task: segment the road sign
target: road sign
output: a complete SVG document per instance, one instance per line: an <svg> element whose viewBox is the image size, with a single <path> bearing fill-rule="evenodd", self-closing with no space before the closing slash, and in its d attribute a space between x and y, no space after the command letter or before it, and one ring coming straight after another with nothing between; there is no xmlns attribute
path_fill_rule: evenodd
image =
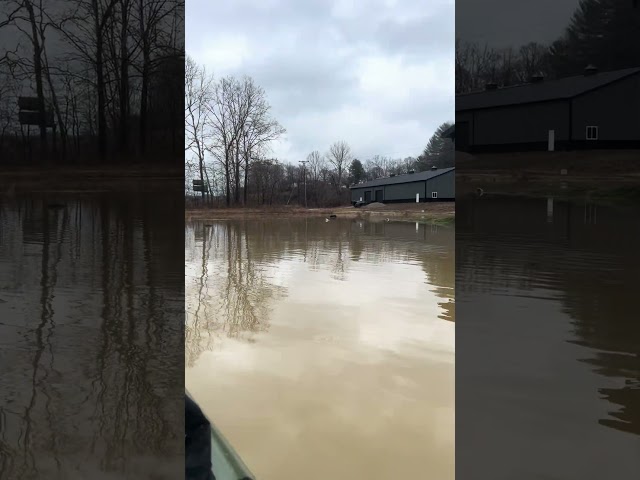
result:
<svg viewBox="0 0 640 480"><path fill-rule="evenodd" d="M41 118L40 111L41 103L37 97L18 97L18 105L20 110L19 115L19 122L23 125L34 125L39 126L41 122ZM50 109L45 110L45 125L48 127L54 127L55 125L53 113Z"/></svg>
<svg viewBox="0 0 640 480"><path fill-rule="evenodd" d="M38 97L18 97L18 105L20 110L35 111L40 111L40 103Z"/></svg>
<svg viewBox="0 0 640 480"><path fill-rule="evenodd" d="M207 190L205 187L204 181L200 179L195 179L197 180L193 180L193 190L196 192L206 192Z"/></svg>
<svg viewBox="0 0 640 480"><path fill-rule="evenodd" d="M40 126L40 113L36 111L19 111L19 120L20 124L25 125L31 125ZM47 127L54 127L55 125L53 113L54 112L48 111L45 114L45 122Z"/></svg>

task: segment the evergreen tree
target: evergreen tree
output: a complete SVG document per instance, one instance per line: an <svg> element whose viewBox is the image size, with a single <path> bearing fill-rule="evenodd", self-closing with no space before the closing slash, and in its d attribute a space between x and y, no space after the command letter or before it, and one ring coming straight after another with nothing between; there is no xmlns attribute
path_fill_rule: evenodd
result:
<svg viewBox="0 0 640 480"><path fill-rule="evenodd" d="M365 171L363 166L360 160L354 159L351 163L349 167L349 180L350 184L357 184L365 178Z"/></svg>
<svg viewBox="0 0 640 480"><path fill-rule="evenodd" d="M443 137L444 132L453 125L449 122L445 122L439 126L428 142L423 152L417 159L416 166L419 171L427 170L433 167L442 168L453 167L455 163L455 152L454 143L448 138Z"/></svg>
<svg viewBox="0 0 640 480"><path fill-rule="evenodd" d="M551 45L550 52L550 62L556 75L561 76L581 74L586 66L591 64L604 71L640 66L640 10L634 0L581 0L563 36Z"/></svg>

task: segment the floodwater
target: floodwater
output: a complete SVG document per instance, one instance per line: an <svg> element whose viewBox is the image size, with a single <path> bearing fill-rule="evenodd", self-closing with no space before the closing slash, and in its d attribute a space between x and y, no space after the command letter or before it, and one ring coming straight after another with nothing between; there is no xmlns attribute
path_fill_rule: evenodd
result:
<svg viewBox="0 0 640 480"><path fill-rule="evenodd" d="M540 479L587 480L640 478L640 318L638 311L640 260L640 208L597 206L586 201L569 203L550 199L528 200L482 198L456 201L456 302L460 317L456 330L457 364L457 475L466 479L486 478L482 473L491 471L491 479Z"/></svg>
<svg viewBox="0 0 640 480"><path fill-rule="evenodd" d="M146 190L142 184L137 192L85 193L43 193L27 197L0 198L0 479L110 479L123 478L176 479L184 476L183 357L183 238L179 226L184 218L182 206L168 200L167 189L160 193Z"/></svg>
<svg viewBox="0 0 640 480"><path fill-rule="evenodd" d="M186 333L186 386L259 480L327 479L454 478L454 228L419 224L338 219L327 221L320 219L221 221L186 225L186 270L187 322Z"/></svg>

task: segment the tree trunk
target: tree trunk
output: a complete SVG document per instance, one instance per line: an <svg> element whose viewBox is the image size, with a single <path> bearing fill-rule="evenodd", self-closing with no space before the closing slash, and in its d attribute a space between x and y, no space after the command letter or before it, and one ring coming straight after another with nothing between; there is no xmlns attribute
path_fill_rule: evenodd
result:
<svg viewBox="0 0 640 480"><path fill-rule="evenodd" d="M120 149L121 153L126 154L128 145L128 128L129 106L129 75L128 71L129 65L128 54L128 32L129 10L129 0L124 0L121 2L122 18L120 41L120 125Z"/></svg>
<svg viewBox="0 0 640 480"><path fill-rule="evenodd" d="M147 136L147 121L148 99L148 75L149 53L146 46L143 50L143 61L141 85L140 110L139 125L140 132L139 133L139 139L141 154L144 155L146 150Z"/></svg>
<svg viewBox="0 0 640 480"><path fill-rule="evenodd" d="M203 182L203 189L201 193L202 193L202 198L204 204L205 198L204 177L204 159L202 154L199 154L199 164L200 178Z"/></svg>
<svg viewBox="0 0 640 480"><path fill-rule="evenodd" d="M139 116L139 145L141 154L143 157L146 151L147 131L147 105L148 87L149 59L150 55L149 40L145 24L145 12L143 0L140 0L138 9L139 23L139 28L142 38L142 61L141 84L140 109Z"/></svg>
<svg viewBox="0 0 640 480"><path fill-rule="evenodd" d="M240 144L240 140L238 136L235 143L235 159L234 172L235 176L234 181L235 186L234 197L234 202L237 206L240 202L240 150L239 146Z"/></svg>
<svg viewBox="0 0 640 480"><path fill-rule="evenodd" d="M230 160L229 156L230 157L228 149L225 153L225 163L224 168L225 168L226 190L226 204L228 208L230 205L231 200L230 187L230 170L229 166Z"/></svg>
<svg viewBox="0 0 640 480"><path fill-rule="evenodd" d="M60 130L60 135L62 147L62 153L61 157L63 161L66 159L67 145L67 130L65 120L62 115L52 79L49 69L48 58L43 45L43 49L45 64L45 71L48 85L50 90L52 102ZM53 135L54 149L56 145L56 132L54 127Z"/></svg>
<svg viewBox="0 0 640 480"><path fill-rule="evenodd" d="M25 0L24 4L28 12L31 25L34 63L34 70L39 111L40 149L40 158L45 161L47 154L47 133L46 108L43 85L42 74L42 59L41 57L42 47L39 40L39 35L33 6L30 0Z"/></svg>
<svg viewBox="0 0 640 480"><path fill-rule="evenodd" d="M97 90L98 103L97 101L98 113L98 150L101 164L106 160L107 141L106 134L106 110L105 87L103 65L103 42L101 33L97 31L98 39L97 37L96 58Z"/></svg>
<svg viewBox="0 0 640 480"><path fill-rule="evenodd" d="M245 207L247 205L248 197L248 188L249 166L249 156L250 158L249 152L245 152L245 158L244 179L244 184L243 199Z"/></svg>
<svg viewBox="0 0 640 480"><path fill-rule="evenodd" d="M94 19L95 36L96 46L96 72L97 94L97 105L98 151L100 163L104 163L106 159L107 149L106 110L106 98L103 60L104 54L104 43L103 28L104 16L101 21L100 9L98 4L98 0L92 0L92 4Z"/></svg>

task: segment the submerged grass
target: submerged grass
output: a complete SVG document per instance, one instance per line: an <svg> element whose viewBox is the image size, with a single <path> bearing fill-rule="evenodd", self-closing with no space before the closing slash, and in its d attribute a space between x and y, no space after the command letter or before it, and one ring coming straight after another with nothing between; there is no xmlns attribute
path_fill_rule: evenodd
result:
<svg viewBox="0 0 640 480"><path fill-rule="evenodd" d="M166 188L173 194L178 187L182 192L183 186L183 172L179 169L174 167L152 166L137 166L85 167L7 168L0 171L0 197L10 197L14 195L49 192L62 193L94 193L104 191L121 191L147 189L154 190L159 187Z"/></svg>

